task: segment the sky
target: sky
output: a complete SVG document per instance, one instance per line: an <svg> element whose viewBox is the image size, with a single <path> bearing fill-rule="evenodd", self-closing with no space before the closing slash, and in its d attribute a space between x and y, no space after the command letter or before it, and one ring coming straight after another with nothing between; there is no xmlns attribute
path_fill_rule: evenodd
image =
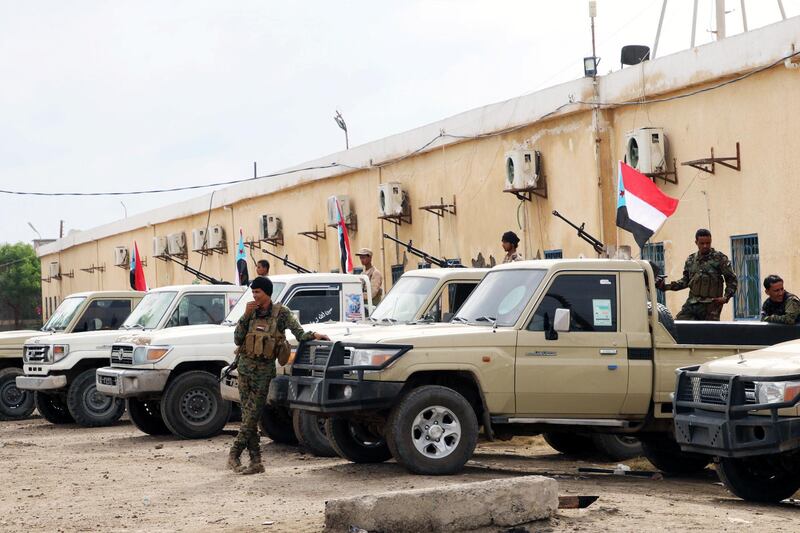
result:
<svg viewBox="0 0 800 533"><path fill-rule="evenodd" d="M325 1L124 1L0 0L0 189L41 192L84 191L125 191L202 184L251 177L255 161L260 175L343 150L345 137L332 118L340 109L348 125L352 147L475 108L582 77L582 57L592 55L588 0L488 0ZM44 238L57 238L61 219L66 230L86 229L209 192L205 190L149 195L86 198L0 195L0 243L37 239L29 221ZM600 74L619 69L619 49L627 43L653 46L662 0L598 0L595 23ZM690 48L692 0L669 0L657 53L658 57ZM777 0L745 0L747 22L750 30L781 21ZM696 46L714 40L714 0L699 0ZM742 32L741 1L726 1L728 36ZM800 15L800 0L782 0L787 17Z"/></svg>

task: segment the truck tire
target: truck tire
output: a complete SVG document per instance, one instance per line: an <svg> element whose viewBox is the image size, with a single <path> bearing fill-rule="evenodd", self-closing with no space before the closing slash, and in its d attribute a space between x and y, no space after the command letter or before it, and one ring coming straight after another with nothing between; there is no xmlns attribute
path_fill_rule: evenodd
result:
<svg viewBox="0 0 800 533"><path fill-rule="evenodd" d="M392 456L384 438L375 435L361 424L339 417L329 417L325 423L326 434L333 448L339 456L354 463L381 463L389 460Z"/></svg>
<svg viewBox="0 0 800 533"><path fill-rule="evenodd" d="M476 446L479 426L475 412L470 404L461 394L447 387L435 385L426 385L415 389L404 396L392 410L387 425L386 441L396 461L413 473L427 475L447 475L459 472L472 455Z"/></svg>
<svg viewBox="0 0 800 533"><path fill-rule="evenodd" d="M776 456L761 456L741 458L719 458L716 468L719 477L724 484L733 494L747 501L771 503L776 503L792 496L800 487L800 469L797 464L800 456L796 454L783 454Z"/></svg>
<svg viewBox="0 0 800 533"><path fill-rule="evenodd" d="M230 415L231 409L231 402L224 400L221 396L219 384L216 377L207 371L199 370L192 370L178 376L168 385L160 402L161 415L167 428L176 436L187 439L199 439L212 437L219 434L224 427Z"/></svg>
<svg viewBox="0 0 800 533"><path fill-rule="evenodd" d="M310 412L296 409L292 415L294 433L300 444L314 455L318 457L335 457L338 455L331 445L325 432L324 425L324 418L318 416Z"/></svg>
<svg viewBox="0 0 800 533"><path fill-rule="evenodd" d="M151 435L165 435L171 432L164 422L161 413L159 402L158 400L140 400L136 398L129 398L126 405L128 413L134 425L142 432Z"/></svg>
<svg viewBox="0 0 800 533"><path fill-rule="evenodd" d="M37 410L48 422L55 424L65 424L75 422L67 407L65 400L62 395L56 395L46 394L37 390L34 394L34 402Z"/></svg>
<svg viewBox="0 0 800 533"><path fill-rule="evenodd" d="M567 432L549 432L542 435L547 444L557 451L565 455L576 457L586 457L595 454L597 450L592 439L585 435Z"/></svg>
<svg viewBox="0 0 800 533"><path fill-rule="evenodd" d="M16 388L16 377L24 375L24 372L19 368L12 367L0 370L0 420L19 420L27 418L32 414L35 408L33 393L29 391Z"/></svg>
<svg viewBox="0 0 800 533"><path fill-rule="evenodd" d="M641 456L643 452L641 442L636 437L620 434L605 434L599 433L591 436L591 440L598 451L606 457L615 461L622 461Z"/></svg>
<svg viewBox="0 0 800 533"><path fill-rule="evenodd" d="M296 446L298 441L293 428L293 422L291 412L286 407L278 407L267 405L262 411L259 423L262 433L276 443Z"/></svg>
<svg viewBox="0 0 800 533"><path fill-rule="evenodd" d="M111 425L121 417L126 409L124 400L102 394L96 390L96 369L88 369L77 376L67 390L66 402L70 413L77 424L86 427L98 427Z"/></svg>
<svg viewBox="0 0 800 533"><path fill-rule="evenodd" d="M660 439L652 439L642 440L642 445L643 455L657 468L665 473L682 474L692 474L702 472L711 461L711 457L705 455L686 452L682 452L678 444L665 436Z"/></svg>
<svg viewBox="0 0 800 533"><path fill-rule="evenodd" d="M676 341L678 340L677 327L676 329L674 318L671 313L669 309L664 305L657 302L657 312L659 321Z"/></svg>

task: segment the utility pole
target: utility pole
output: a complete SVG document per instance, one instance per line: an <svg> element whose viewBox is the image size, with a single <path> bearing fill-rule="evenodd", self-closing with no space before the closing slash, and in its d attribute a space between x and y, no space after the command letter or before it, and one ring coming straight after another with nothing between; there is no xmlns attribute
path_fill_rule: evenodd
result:
<svg viewBox="0 0 800 533"><path fill-rule="evenodd" d="M604 219L603 200L602 173L602 166L600 150L601 148L601 135L599 103L599 87L597 77L597 63L595 33L596 0L589 0L589 13L591 22L592 54L594 65L592 78L593 98L593 110L592 121L593 123L595 162L598 192L598 223L600 240L604 240Z"/></svg>
<svg viewBox="0 0 800 533"><path fill-rule="evenodd" d="M725 0L715 0L716 12L716 40L719 41L725 39L726 35L725 12Z"/></svg>
<svg viewBox="0 0 800 533"><path fill-rule="evenodd" d="M340 111L338 109L334 115L334 119L339 127L344 131L345 135L346 145L346 149L349 149L349 142L348 131L347 126Z"/></svg>
<svg viewBox="0 0 800 533"><path fill-rule="evenodd" d="M63 238L64 234L64 220L60 220L60 227L59 234L59 238Z"/></svg>

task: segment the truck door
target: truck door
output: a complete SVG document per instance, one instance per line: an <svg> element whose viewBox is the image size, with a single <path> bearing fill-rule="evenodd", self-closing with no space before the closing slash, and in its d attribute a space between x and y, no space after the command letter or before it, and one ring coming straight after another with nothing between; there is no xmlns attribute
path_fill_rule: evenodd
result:
<svg viewBox="0 0 800 533"><path fill-rule="evenodd" d="M618 415L626 396L628 381L627 346L626 335L620 331L618 277L616 273L588 272L562 272L554 278L535 308L525 329L519 332L516 357L515 392L517 414L548 415L554 417L589 415ZM570 313L570 328L568 332L552 332L554 313L559 308L568 309Z"/></svg>

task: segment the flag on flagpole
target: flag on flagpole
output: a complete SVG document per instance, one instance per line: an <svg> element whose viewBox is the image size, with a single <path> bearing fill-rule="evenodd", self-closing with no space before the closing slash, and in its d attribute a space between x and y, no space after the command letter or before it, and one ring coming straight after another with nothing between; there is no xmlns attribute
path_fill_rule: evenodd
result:
<svg viewBox="0 0 800 533"><path fill-rule="evenodd" d="M236 285L249 286L249 275L242 227L239 232L239 238L235 260L236 271L235 275Z"/></svg>
<svg viewBox="0 0 800 533"><path fill-rule="evenodd" d="M148 291L143 268L143 267L136 242L134 242L133 251L131 255L130 270L130 284L132 289L139 291Z"/></svg>
<svg viewBox="0 0 800 533"><path fill-rule="evenodd" d="M670 216L676 211L679 201L662 193L658 187L647 177L623 162L619 160L618 181L617 210L616 225L621 228L632 233L637 244L642 248L653 234L657 232L666 220Z"/></svg>
<svg viewBox="0 0 800 533"><path fill-rule="evenodd" d="M342 212L341 206L337 197L336 201L337 215L337 222L338 240L340 255L341 273L353 273L353 263L349 238L348 231Z"/></svg>

